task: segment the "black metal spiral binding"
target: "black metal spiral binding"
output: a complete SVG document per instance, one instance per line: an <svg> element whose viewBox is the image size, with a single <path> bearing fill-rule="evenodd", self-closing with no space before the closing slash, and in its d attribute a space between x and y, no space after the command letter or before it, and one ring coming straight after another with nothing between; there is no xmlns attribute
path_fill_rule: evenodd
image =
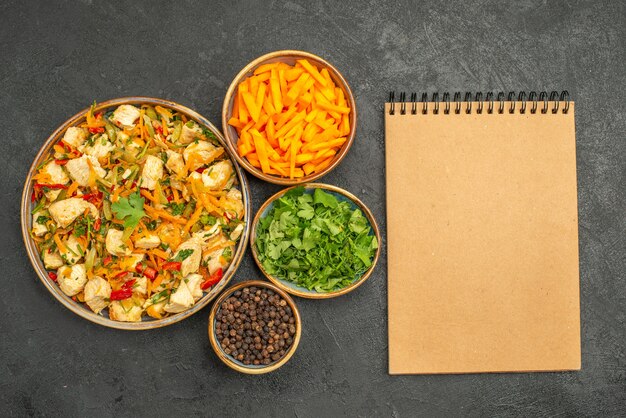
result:
<svg viewBox="0 0 626 418"><path fill-rule="evenodd" d="M532 103L532 107L530 111L532 115L536 113L537 105L537 95L535 91L531 91L529 95L529 99Z"/></svg>
<svg viewBox="0 0 626 418"><path fill-rule="evenodd" d="M541 91L538 96L534 90L528 94L523 91L517 94L513 91L509 91L505 101L505 93L499 91L495 100L499 103L497 110L498 114L503 114L505 109L505 102L509 103L508 114L515 114L517 103L521 103L518 112L524 115L530 101L530 113L535 114L539 107L539 102L544 102L540 110L542 114L546 114L550 108L552 114L557 114L563 101L561 113L568 114L570 106L570 96L568 90L564 90L560 93L552 90L549 95L546 91ZM433 104L432 114L438 114L441 101L444 105L443 114L448 115L451 109L451 101L454 102L454 113L460 115L464 101L466 114L471 114L475 102L475 109L477 114L482 114L486 103L486 112L491 115L494 111L494 92L488 91L483 101L483 92L472 93L467 91L461 101L461 92L455 92L452 101L449 92L444 92L440 102L438 92L433 93L430 100ZM428 114L428 93L422 93L420 102L416 92L410 93L411 114L416 116L419 102L423 104L421 114ZM392 90L389 97L389 114L394 116L396 109L395 94ZM400 114L405 116L407 100L405 92L400 92ZM552 106L548 103L552 101Z"/></svg>
<svg viewBox="0 0 626 418"><path fill-rule="evenodd" d="M487 110L489 114L492 114L493 112L493 91L492 93L491 91L486 94L486 101L489 102L488 110Z"/></svg>

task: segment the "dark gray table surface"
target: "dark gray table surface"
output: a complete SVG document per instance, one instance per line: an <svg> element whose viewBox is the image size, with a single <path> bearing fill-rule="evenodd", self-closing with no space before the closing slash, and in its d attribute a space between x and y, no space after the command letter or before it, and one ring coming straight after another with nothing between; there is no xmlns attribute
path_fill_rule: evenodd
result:
<svg viewBox="0 0 626 418"><path fill-rule="evenodd" d="M0 416L100 416L265 415L307 417L330 416L410 416L421 415L626 416L626 3L622 1L411 2L349 1L302 2L94 1L69 2L5 0L0 5L0 157L2 290L0 304ZM350 295L327 301L297 300L303 319L302 342L291 362L275 373L257 377L237 374L219 362L206 339L208 308L176 325L148 332L125 332L104 328L77 317L57 302L38 280L25 254L19 226L19 200L26 172L43 141L60 123L95 100L134 95L164 97L191 107L220 125L223 96L234 75L253 58L277 49L300 49L317 53L338 66L352 86L359 111L357 138L345 161L322 181L344 187L359 196L373 211L384 232L385 224L383 105L389 91L495 91L568 90L576 102L582 337L582 371L555 373L418 376L387 375L386 253L368 282ZM280 188L249 177L254 208ZM261 277L248 251L234 281Z"/></svg>

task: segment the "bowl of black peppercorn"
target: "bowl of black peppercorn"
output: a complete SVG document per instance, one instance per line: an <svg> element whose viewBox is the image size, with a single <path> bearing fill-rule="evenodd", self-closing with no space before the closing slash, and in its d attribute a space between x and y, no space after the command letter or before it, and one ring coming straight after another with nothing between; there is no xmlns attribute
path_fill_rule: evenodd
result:
<svg viewBox="0 0 626 418"><path fill-rule="evenodd" d="M261 374L273 371L287 363L297 349L301 334L301 319L293 299L285 292L270 282L252 280L239 283L224 291L215 302L210 312L208 329L210 343L218 357L229 367L240 372L250 374Z"/></svg>

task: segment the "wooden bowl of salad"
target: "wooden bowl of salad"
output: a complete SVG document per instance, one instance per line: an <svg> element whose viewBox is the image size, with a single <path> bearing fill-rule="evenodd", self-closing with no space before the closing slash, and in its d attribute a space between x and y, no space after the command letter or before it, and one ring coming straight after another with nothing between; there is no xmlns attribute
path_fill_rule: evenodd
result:
<svg viewBox="0 0 626 418"><path fill-rule="evenodd" d="M249 232L250 197L246 177L232 156L221 133L206 119L194 111L174 102L149 97L128 97L95 104L72 117L53 132L39 151L26 178L21 204L21 228L28 256L41 281L58 301L73 312L95 323L114 328L133 330L151 329L173 324L199 311L227 285L241 262Z"/></svg>
<svg viewBox="0 0 626 418"><path fill-rule="evenodd" d="M380 232L372 213L356 196L336 186L318 183L312 183L285 189L272 196L261 206L252 222L250 241L253 258L267 279L286 292L303 298L320 299L336 297L350 292L362 284L371 276L380 255Z"/></svg>
<svg viewBox="0 0 626 418"><path fill-rule="evenodd" d="M334 169L347 154L355 138L357 112L354 97L346 80L334 66L320 57L307 52L292 50L271 52L254 60L240 71L231 83L224 100L222 114L222 128L231 152L240 164L251 174L261 179L275 184L292 185L314 181Z"/></svg>

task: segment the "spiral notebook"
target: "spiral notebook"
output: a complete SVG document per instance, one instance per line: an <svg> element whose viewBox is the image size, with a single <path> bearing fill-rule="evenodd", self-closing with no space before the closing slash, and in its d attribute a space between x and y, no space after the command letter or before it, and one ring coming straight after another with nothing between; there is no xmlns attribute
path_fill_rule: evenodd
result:
<svg viewBox="0 0 626 418"><path fill-rule="evenodd" d="M581 367L577 203L574 106L566 93L517 95L469 94L418 99L414 93L407 102L403 93L398 101L390 100L385 107L388 270L389 374L465 373L575 370Z"/></svg>

